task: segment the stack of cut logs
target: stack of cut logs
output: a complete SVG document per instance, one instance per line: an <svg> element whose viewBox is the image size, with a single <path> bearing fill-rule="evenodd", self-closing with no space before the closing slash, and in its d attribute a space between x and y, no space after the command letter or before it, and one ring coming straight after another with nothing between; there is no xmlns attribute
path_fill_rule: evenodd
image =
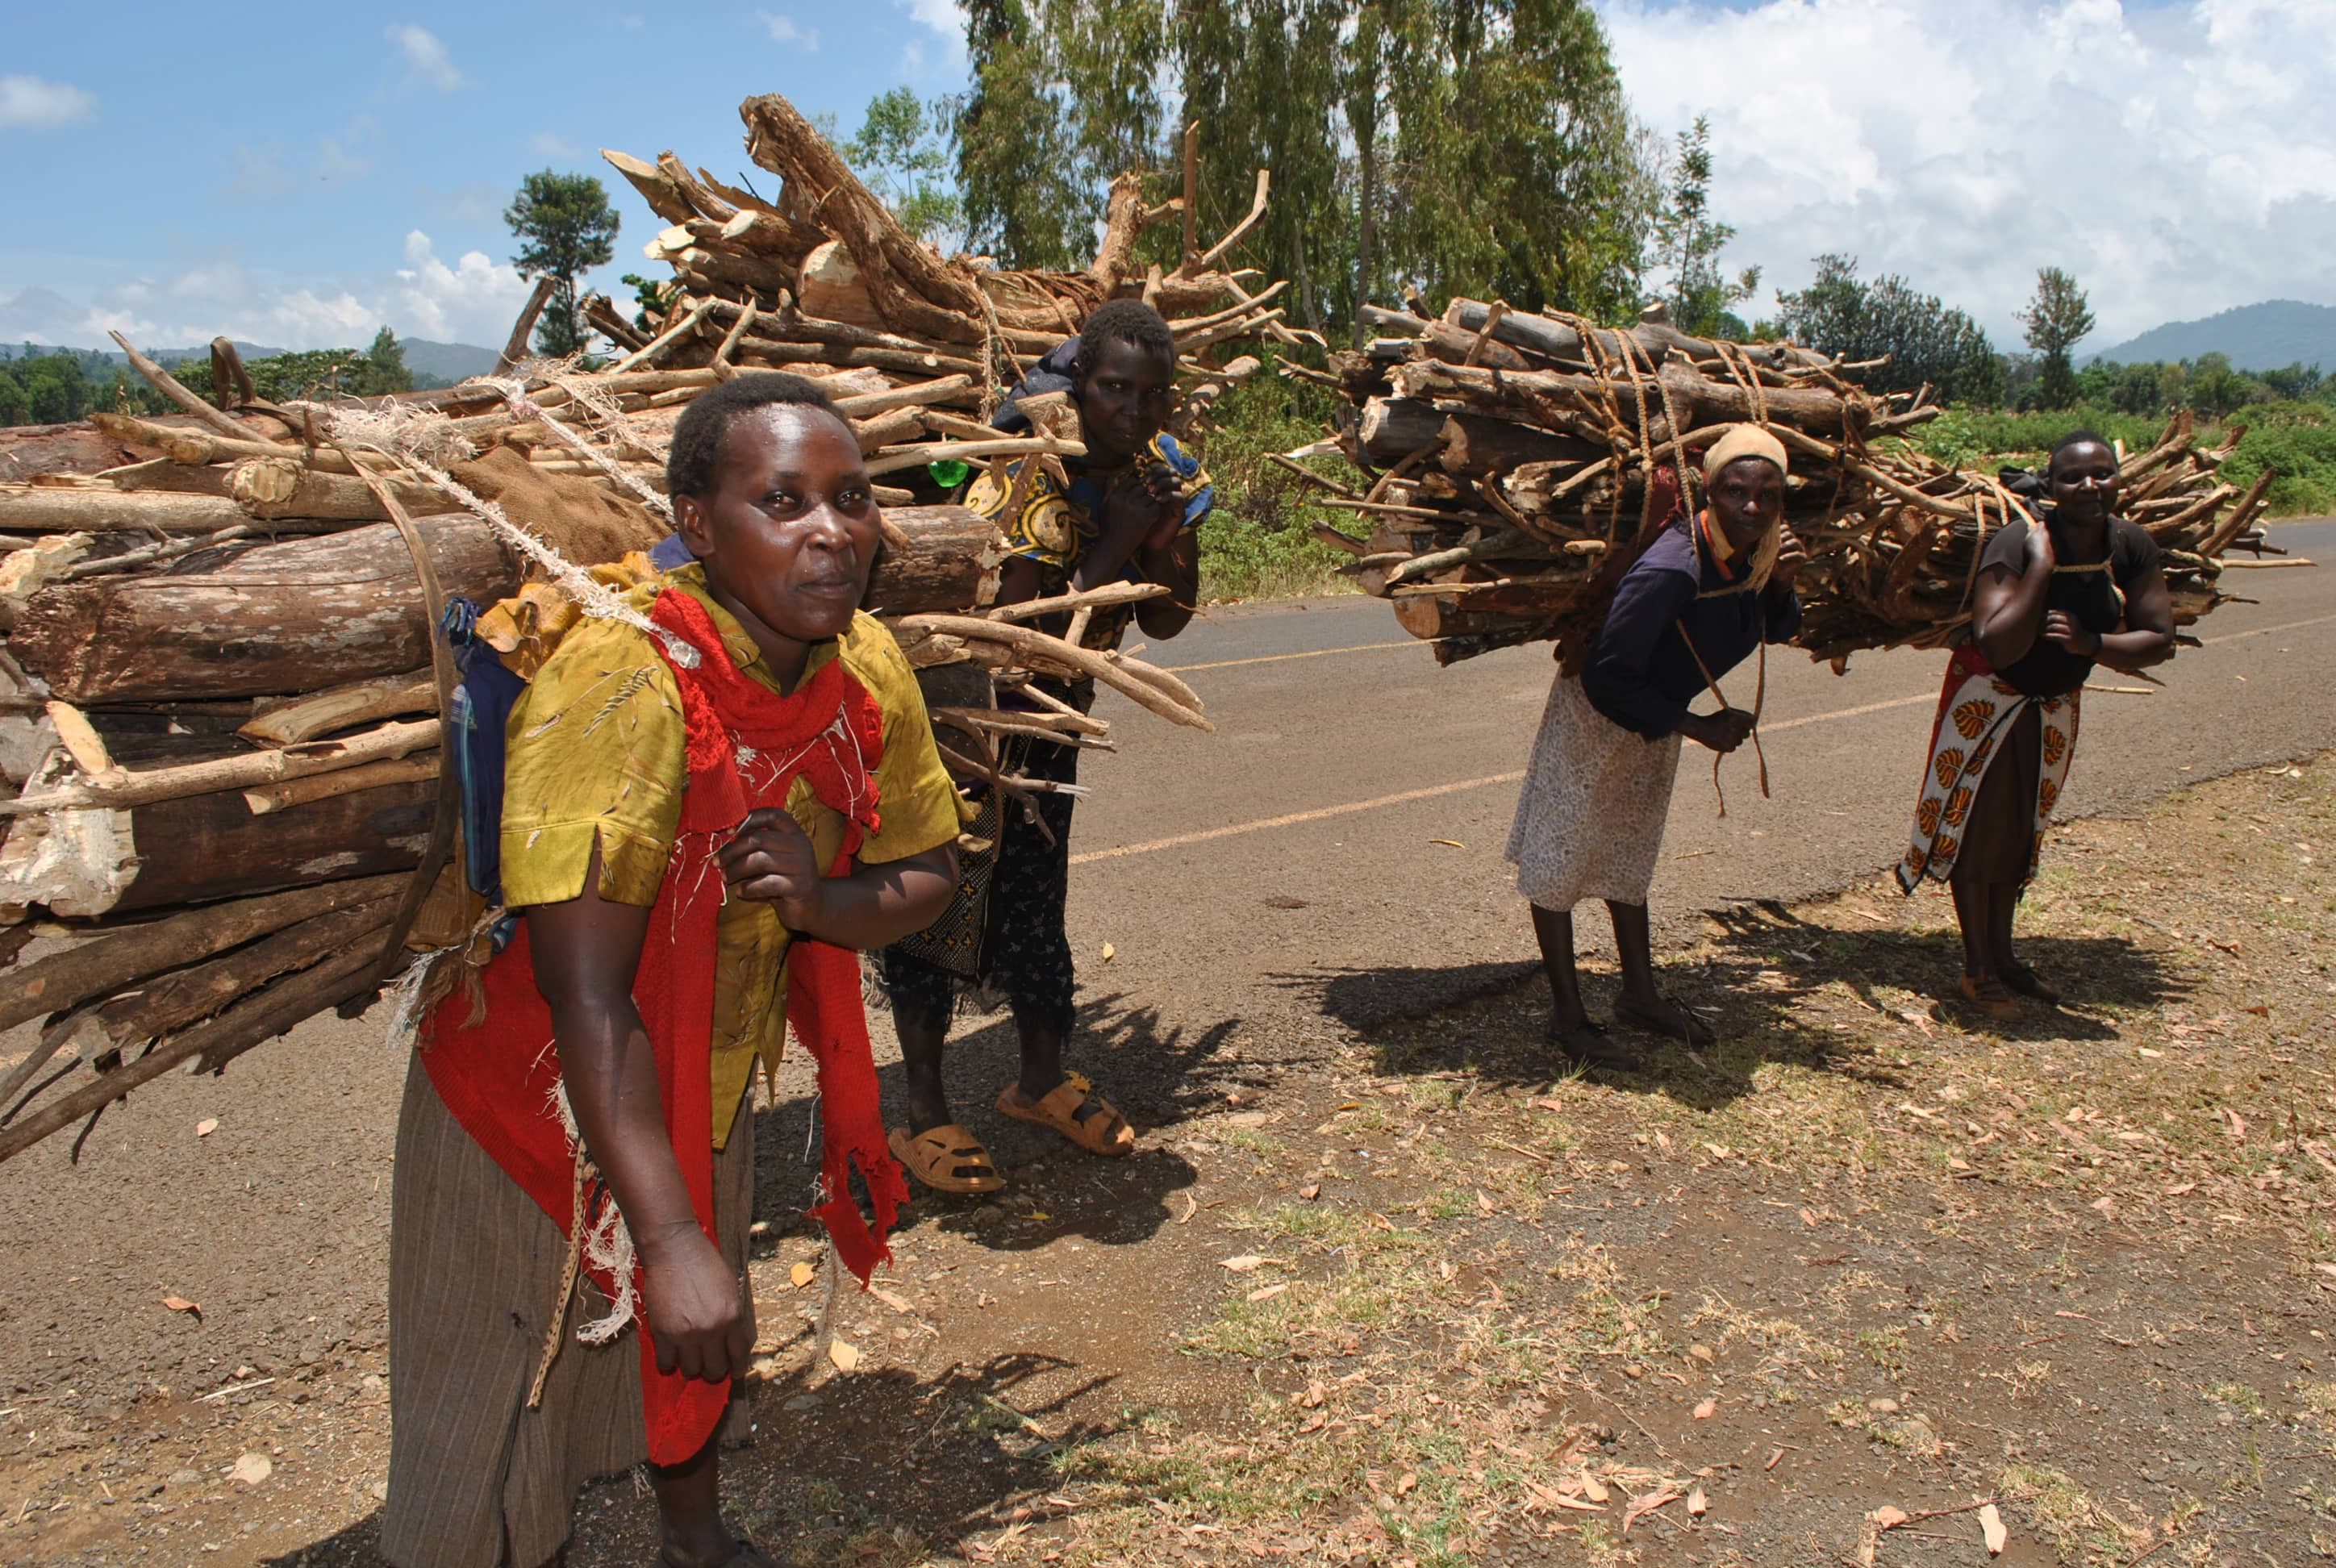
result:
<svg viewBox="0 0 2336 1568"><path fill-rule="evenodd" d="M910 238L784 99L744 104L751 156L784 182L770 205L664 157L653 165L608 155L673 226L653 248L672 262L682 287L647 336L598 304L591 317L627 351L605 370L521 361L544 289L516 326L502 373L444 391L366 404L262 404L228 345L214 345L216 407L122 343L138 371L186 412L157 421L106 414L0 452L30 482L0 484L0 772L20 794L0 806L0 1030L46 1020L27 1049L0 1051L0 1161L77 1122L175 1065L207 1071L323 1010L361 1008L404 962L421 887L449 857L453 797L439 756L453 655L428 629L445 599L514 608L480 630L523 666L525 635L544 619L619 609L620 560L670 531L661 469L676 416L697 392L750 368L781 367L816 378L850 420L884 490L886 548L866 604L890 624L913 664L987 671L965 703L935 712L955 766L1017 796L1053 785L998 772L1005 737L1108 746L1107 724L1049 700L1033 677L1093 677L1172 722L1209 729L1195 694L1169 673L1077 638L1092 609L1165 590L1132 584L997 609L993 531L958 505L929 464L1081 456L1075 421L1040 417L1031 435L1006 438L978 422L1037 352L1061 342L1101 300L1140 291L1174 318L1192 404L1248 370L1199 358L1219 342L1280 330L1280 312L1217 264L1250 223L1208 251L1192 239L1189 200L1146 210L1133 176L1114 189L1100 257L1083 275L1011 274L936 255ZM1131 258L1144 224L1181 208L1187 214L1183 263L1138 276ZM1039 712L986 701L998 687L1027 688ZM83 939L18 965L16 956L39 938ZM1027 623L1066 610L1074 631L1057 639Z"/></svg>
<svg viewBox="0 0 2336 1568"><path fill-rule="evenodd" d="M1290 465L1333 493L1320 502L1368 522L1368 535L1324 526L1316 534L1356 555L1350 570L1446 663L1495 648L1552 638L1577 662L1602 614L1613 571L1641 537L1650 474L1675 466L1692 481L1698 457L1725 425L1762 423L1789 448L1786 517L1812 556L1799 580L1806 612L1798 644L1836 665L1861 648L1946 646L1966 628L1981 539L2023 513L2000 477L1948 469L1895 437L1938 414L1920 394L1871 395L1854 382L1858 370L1787 344L1734 344L1683 335L1656 307L1635 328L1616 331L1459 298L1440 320L1366 307L1381 336L1361 353L1335 355L1326 375L1354 408L1335 445L1367 478L1361 489ZM2201 450L2186 413L2149 450L2124 455L2125 510L2164 546L2177 623L2188 625L2224 599L2215 587L2223 552L2235 545L2268 550L2255 524L2273 476L2267 472L2244 493L2216 477L2232 447Z"/></svg>

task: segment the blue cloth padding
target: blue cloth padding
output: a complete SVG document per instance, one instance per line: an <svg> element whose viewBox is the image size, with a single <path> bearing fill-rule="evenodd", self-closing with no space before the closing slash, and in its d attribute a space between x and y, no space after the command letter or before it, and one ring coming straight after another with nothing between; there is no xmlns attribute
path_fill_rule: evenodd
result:
<svg viewBox="0 0 2336 1568"><path fill-rule="evenodd" d="M992 427L1007 433L1023 433L1030 429L1029 422L1017 406L1020 397L1071 390L1074 385L1073 372L1079 339L1072 336L1047 352L1003 400L990 421Z"/></svg>
<svg viewBox="0 0 2336 1568"><path fill-rule="evenodd" d="M465 881L492 905L501 903L500 848L505 765L506 724L527 683L503 665L496 649L474 637L479 607L459 595L449 601L442 626L461 674L453 696L452 720L456 737L451 750L461 787Z"/></svg>
<svg viewBox="0 0 2336 1568"><path fill-rule="evenodd" d="M659 571L669 572L694 563L697 560L678 531L669 534L649 551L650 564Z"/></svg>

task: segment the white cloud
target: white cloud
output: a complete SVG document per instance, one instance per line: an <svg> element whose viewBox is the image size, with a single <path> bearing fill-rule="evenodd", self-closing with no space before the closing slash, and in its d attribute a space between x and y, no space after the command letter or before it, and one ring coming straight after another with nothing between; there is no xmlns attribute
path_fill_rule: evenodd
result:
<svg viewBox="0 0 2336 1568"><path fill-rule="evenodd" d="M92 93L66 83L48 82L34 76L16 74L0 77L0 128L25 127L44 128L65 124L85 117L97 102Z"/></svg>
<svg viewBox="0 0 2336 1568"><path fill-rule="evenodd" d="M414 24L399 24L387 27L384 35L397 44L406 62L409 80L415 80L445 93L463 84L463 77L454 65L443 42L430 31Z"/></svg>
<svg viewBox="0 0 2336 1568"><path fill-rule="evenodd" d="M815 52L819 49L820 34L817 28L805 29L801 27L789 15L759 10L755 15L774 42L797 45L808 52Z"/></svg>
<svg viewBox="0 0 2336 1568"><path fill-rule="evenodd" d="M937 57L928 52L925 41L912 38L903 47L902 72L912 77L923 76L930 68L942 74L961 78L967 69L968 58L966 44L967 13L961 0L895 0L896 6L909 13L911 20L936 34L939 44Z"/></svg>
<svg viewBox="0 0 2336 1568"><path fill-rule="evenodd" d="M2031 293L2039 266L2065 266L2087 287L2101 326L2083 347L2098 351L2157 324L2281 296L2336 303L2336 140L2323 109L2336 88L2336 0L2199 0L2167 9L2123 8L2114 0L1774 0L1738 11L1603 0L1618 66L1635 111L1666 136L1708 112L1713 128L1715 213L1739 230L1723 265L1764 264L1770 285L1799 287L1818 252L1854 253L1867 274L1894 272L1974 314L2004 347L2020 344L2012 316Z"/></svg>
<svg viewBox="0 0 2336 1568"><path fill-rule="evenodd" d="M404 243L406 266L394 271L388 316L403 334L437 340L501 343L530 287L511 266L492 262L482 251L465 251L452 268L436 256L430 236L418 229L408 232Z"/></svg>
<svg viewBox="0 0 2336 1568"><path fill-rule="evenodd" d="M526 146L530 151L550 158L572 159L578 155L578 148L572 143L551 131L539 131L527 138Z"/></svg>
<svg viewBox="0 0 2336 1568"><path fill-rule="evenodd" d="M77 299L42 286L0 295L0 342L33 341L90 347L110 346L106 332L118 329L143 346L176 348L201 345L219 334L266 346L294 349L363 346L384 323L401 336L483 344L501 342L529 288L514 269L473 249L450 263L438 256L429 235L415 229L404 238L401 265L341 281L291 279L258 274L233 258L210 259L167 275L129 278Z"/></svg>

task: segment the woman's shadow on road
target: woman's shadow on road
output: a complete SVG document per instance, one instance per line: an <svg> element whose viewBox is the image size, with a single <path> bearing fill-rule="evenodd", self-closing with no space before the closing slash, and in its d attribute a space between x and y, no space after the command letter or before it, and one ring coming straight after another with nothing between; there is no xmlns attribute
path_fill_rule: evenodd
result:
<svg viewBox="0 0 2336 1568"><path fill-rule="evenodd" d="M1949 998L1962 959L1954 930L1857 930L1812 921L1766 901L1707 911L1712 938L1689 958L1658 964L1658 984L1714 1025L1720 1043L1702 1050L1634 1031L1619 1034L1645 1051L1646 1072L1594 1074L1600 1082L1622 1092L1661 1095L1697 1109L1712 1109L1754 1093L1760 1066L1780 1062L1847 1076L1894 1090L1913 1087L1887 1059L1845 1043L1834 1019L1804 1004L1812 993L1837 986L1856 998L1877 1027L1919 1028L1957 1026L2011 1043L2114 1042L2123 1037L2116 1015L2179 1000L2192 987L2169 956L2119 938L2039 935L2021 940L2023 957L2073 998L2057 1008L2032 1002L2019 1023L1986 1024ZM1282 984L1318 992L1320 1007L1370 1043L1382 1073L1410 1074L1466 1069L1494 1084L1546 1085L1573 1069L1542 1037L1550 997L1537 963L1485 963L1282 976ZM1584 990L1593 1017L1609 1018L1618 980L1610 969L1584 962Z"/></svg>

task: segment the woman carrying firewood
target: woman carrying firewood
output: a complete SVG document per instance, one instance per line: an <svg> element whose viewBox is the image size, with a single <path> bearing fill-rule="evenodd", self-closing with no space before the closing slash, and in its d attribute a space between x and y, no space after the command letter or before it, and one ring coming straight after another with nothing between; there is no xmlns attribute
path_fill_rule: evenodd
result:
<svg viewBox="0 0 2336 1568"><path fill-rule="evenodd" d="M791 375L732 379L693 401L676 425L667 471L678 528L695 558L568 630L511 709L501 778L500 901L525 917L433 1009L408 1076L395 1146L389 1298L393 1430L382 1553L402 1568L534 1568L563 1553L573 1493L588 1479L647 1464L668 1568L770 1568L773 1558L729 1532L719 1509L718 1441L746 1427L740 1384L754 1339L754 1307L743 1273L754 1193L752 1078L756 1060L775 1061L790 1024L818 1063L824 1142L822 1220L842 1261L864 1280L905 1186L885 1150L855 956L929 922L953 886L959 814L911 671L888 630L859 612L880 539L880 515L852 431L822 394ZM856 1164L877 1213L872 1234L850 1190Z"/></svg>
<svg viewBox="0 0 2336 1568"><path fill-rule="evenodd" d="M1737 425L1722 435L1702 460L1707 506L1691 513L1684 503L1623 574L1578 678L1562 674L1554 683L1533 752L1507 850L1527 899L1554 1000L1549 1037L1575 1063L1611 1068L1636 1068L1641 1059L1587 1016L1574 959L1572 909L1584 899L1603 899L1611 917L1624 979L1614 1008L1618 1020L1696 1046L1712 1041L1710 1027L1654 987L1647 899L1659 856L1682 736L1721 754L1735 751L1754 730L1754 715L1728 706L1711 715L1689 712L1689 704L1763 643L1786 640L1800 623L1794 579L1806 556L1782 521L1787 456L1782 443L1755 425Z"/></svg>
<svg viewBox="0 0 2336 1568"><path fill-rule="evenodd" d="M2127 670L2164 661L2174 651L2172 609L2158 547L2142 527L2115 515L2121 474L2116 453L2099 434L2082 430L2065 436L2052 451L2045 475L2052 502L2040 510L2040 526L2014 521L1986 543L1979 566L1970 641L1957 649L1947 669L1910 843L1896 874L1909 894L1927 877L1951 885L1965 952L1960 995L1991 1020L2013 1021L2021 1016L2020 996L2055 1006L2060 998L2011 948L2013 919L2074 756L2082 688L2097 660Z"/></svg>
<svg viewBox="0 0 2336 1568"><path fill-rule="evenodd" d="M959 993L979 985L1002 992L1010 1005L1020 1046L1019 1071L995 1099L999 1115L1048 1128L1087 1154L1122 1158L1134 1150L1134 1131L1120 1111L1061 1059L1074 1023L1074 969L1065 922L1076 749L1022 743L1008 753L1032 793L1024 799L997 800L991 848L974 855L959 896L941 923L885 950L881 970L903 1056L907 1118L891 1135L891 1148L922 1184L944 1193L988 1193L1004 1185L984 1146L950 1112L942 1080L943 1048ZM1165 431L1175 373L1174 342L1165 319L1138 300L1111 300L1089 316L1079 336L1050 351L999 414L1003 426L1023 402L1065 391L1076 409L1085 457L1066 465L1063 484L1031 456L974 482L966 504L996 521L1007 549L996 602L1001 606L1126 581L1165 585L1168 594L1080 616L1076 632L1065 614L1041 618L1040 627L1099 648L1115 648L1132 618L1153 640L1176 637L1190 621L1198 585L1198 529L1213 502L1208 478ZM1093 701L1092 682L1038 687L1047 708L1085 710ZM1021 700L1001 693L1001 707Z"/></svg>

